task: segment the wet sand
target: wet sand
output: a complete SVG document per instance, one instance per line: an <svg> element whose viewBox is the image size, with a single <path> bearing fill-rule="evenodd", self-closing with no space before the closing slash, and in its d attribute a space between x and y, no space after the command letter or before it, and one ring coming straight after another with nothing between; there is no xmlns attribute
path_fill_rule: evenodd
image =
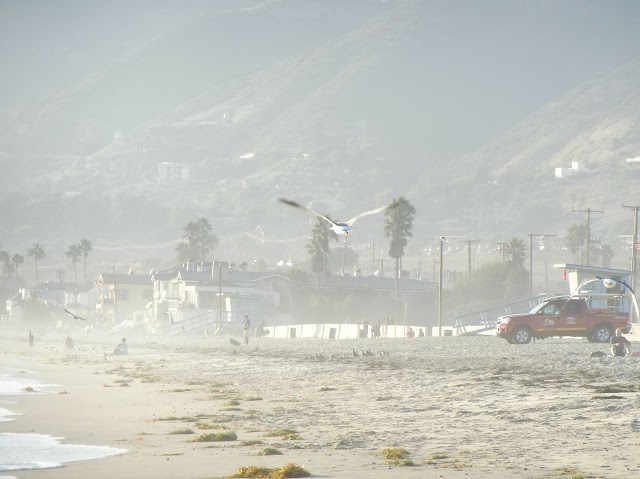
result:
<svg viewBox="0 0 640 479"><path fill-rule="evenodd" d="M281 467L290 462L303 466L314 476L329 478L503 478L586 477L619 479L640 477L640 466L635 458L640 450L640 358L591 358L591 351L608 351L608 346L589 343L581 339L549 339L518 347L494 336L397 339L320 340L251 338L249 346L232 346L226 337L164 337L127 335L131 355L102 357L119 342L121 334L100 337L97 333L74 336L77 350L64 352L64 334L37 335L35 351L27 350L26 333L2 328L0 365L17 359L41 378L61 385L59 394L21 398L8 409L26 414L13 422L0 424L1 432L33 432L65 437L64 443L102 445L128 449L128 454L67 464L64 468L10 473L21 478L214 478L231 476L242 466ZM390 447L405 449L413 466L387 463L380 451ZM201 433L235 433L237 440L218 442L190 442ZM352 348L359 352L369 349L375 356L353 357ZM279 450L281 455L259 456L267 447ZM190 429L194 434L174 434L181 429ZM284 428L294 435L283 438Z"/></svg>

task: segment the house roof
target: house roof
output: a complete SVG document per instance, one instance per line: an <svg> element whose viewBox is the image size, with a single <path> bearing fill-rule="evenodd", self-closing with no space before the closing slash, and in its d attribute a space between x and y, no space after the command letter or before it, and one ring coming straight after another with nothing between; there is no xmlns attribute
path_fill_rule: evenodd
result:
<svg viewBox="0 0 640 479"><path fill-rule="evenodd" d="M104 284L146 284L151 285L152 281L150 275L122 274L100 273L98 281Z"/></svg>
<svg viewBox="0 0 640 479"><path fill-rule="evenodd" d="M0 276L0 288L18 288L23 287L24 282L22 278L17 278L4 276Z"/></svg>
<svg viewBox="0 0 640 479"><path fill-rule="evenodd" d="M348 289L362 289L395 290L395 277L365 276L344 276L338 278L336 285ZM402 280L402 289L406 292L424 292L428 291L433 287L433 283L422 281L416 279L403 277Z"/></svg>
<svg viewBox="0 0 640 479"><path fill-rule="evenodd" d="M566 263L564 264L554 264L553 268L565 268L568 270L576 270L583 271L600 275L618 275L627 276L633 274L632 271L599 267L593 266L581 265Z"/></svg>
<svg viewBox="0 0 640 479"><path fill-rule="evenodd" d="M253 272L241 271L229 269L224 275L222 283L253 283L276 278L289 281L289 278L278 273L266 272ZM194 271L181 268L172 278L190 282L207 282L218 283L218 276L208 271Z"/></svg>
<svg viewBox="0 0 640 479"><path fill-rule="evenodd" d="M84 292L94 289L89 285L85 284L81 284L66 282L47 281L43 284L43 288L49 290L58 290Z"/></svg>

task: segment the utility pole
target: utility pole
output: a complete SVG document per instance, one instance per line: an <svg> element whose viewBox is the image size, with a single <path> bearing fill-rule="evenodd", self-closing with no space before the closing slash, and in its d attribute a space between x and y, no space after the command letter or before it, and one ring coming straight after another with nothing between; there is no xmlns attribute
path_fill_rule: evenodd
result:
<svg viewBox="0 0 640 479"><path fill-rule="evenodd" d="M375 262L376 264L375 257L375 236L372 236L372 266L374 273L376 269L376 267Z"/></svg>
<svg viewBox="0 0 640 479"><path fill-rule="evenodd" d="M114 295L113 299L114 309L114 319L115 323L118 323L118 317L117 296L117 287L116 280L115 265L112 266L113 275L113 279Z"/></svg>
<svg viewBox="0 0 640 479"><path fill-rule="evenodd" d="M222 266L220 262L218 262L218 272L219 294L219 316L218 335L222 336L222 323L223 307L222 284ZM216 263L214 260L214 266Z"/></svg>
<svg viewBox="0 0 640 479"><path fill-rule="evenodd" d="M635 292L636 282L637 260L637 253L638 249L637 245L638 237L638 211L640 208L640 206L627 206L623 204L622 208L633 209L634 215L634 225L632 245L633 251L632 256L631 267L631 271L633 272L631 280L632 282L632 288Z"/></svg>
<svg viewBox="0 0 640 479"><path fill-rule="evenodd" d="M533 292L533 272L532 268L533 264L532 258L533 246L533 236L542 238L547 237L554 237L558 235L554 234L548 234L530 233L529 236L530 241L529 244L529 295L532 296Z"/></svg>
<svg viewBox="0 0 640 479"><path fill-rule="evenodd" d="M468 247L468 271L470 275L472 271L472 261L471 248L471 244L479 242L479 240L462 240L458 242L465 243L466 243Z"/></svg>
<svg viewBox="0 0 640 479"><path fill-rule="evenodd" d="M445 236L440 236L440 245L439 256L440 260L439 265L439 277L438 300L438 337L442 336L442 301L443 283L442 285L443 277L443 244L446 240Z"/></svg>
<svg viewBox="0 0 640 479"><path fill-rule="evenodd" d="M344 278L345 270L345 266L347 250L348 236L349 235L345 235L344 246L343 256L342 269L342 275Z"/></svg>
<svg viewBox="0 0 640 479"><path fill-rule="evenodd" d="M587 225L586 240L586 244L585 265L589 266L590 258L590 233L591 213L604 213L604 210L594 210L588 207L587 210L572 210L572 212L583 213L587 213Z"/></svg>

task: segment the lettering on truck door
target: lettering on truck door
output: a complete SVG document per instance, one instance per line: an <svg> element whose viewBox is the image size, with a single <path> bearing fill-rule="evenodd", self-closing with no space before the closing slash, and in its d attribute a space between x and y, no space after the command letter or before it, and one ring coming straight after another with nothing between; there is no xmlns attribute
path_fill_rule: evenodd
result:
<svg viewBox="0 0 640 479"><path fill-rule="evenodd" d="M581 333L587 330L589 317L586 305L583 301L576 301L572 300L565 303L562 319L558 325L556 330L560 333L566 335L581 335Z"/></svg>
<svg viewBox="0 0 640 479"><path fill-rule="evenodd" d="M546 306L538 312L538 316L536 319L534 327L535 331L539 333L552 334L556 329L558 320L560 319L561 307L557 304L553 303Z"/></svg>

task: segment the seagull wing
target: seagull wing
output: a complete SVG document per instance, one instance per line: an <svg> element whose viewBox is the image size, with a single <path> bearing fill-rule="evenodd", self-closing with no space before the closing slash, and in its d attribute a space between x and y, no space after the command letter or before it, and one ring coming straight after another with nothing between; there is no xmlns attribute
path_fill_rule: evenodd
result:
<svg viewBox="0 0 640 479"><path fill-rule="evenodd" d="M326 216L313 210L294 201L282 198L278 198L281 202L289 206L305 210L320 218L321 218L328 222L332 225L336 225L338 224Z"/></svg>
<svg viewBox="0 0 640 479"><path fill-rule="evenodd" d="M387 209L389 205L384 205L386 206L381 207L362 213L359 214L355 216L346 222L347 226L352 226L355 221L362 217L374 214L379 213Z"/></svg>
<svg viewBox="0 0 640 479"><path fill-rule="evenodd" d="M72 316L76 319L83 320L83 321L87 321L87 319L80 317L71 312L65 308L64 311Z"/></svg>

